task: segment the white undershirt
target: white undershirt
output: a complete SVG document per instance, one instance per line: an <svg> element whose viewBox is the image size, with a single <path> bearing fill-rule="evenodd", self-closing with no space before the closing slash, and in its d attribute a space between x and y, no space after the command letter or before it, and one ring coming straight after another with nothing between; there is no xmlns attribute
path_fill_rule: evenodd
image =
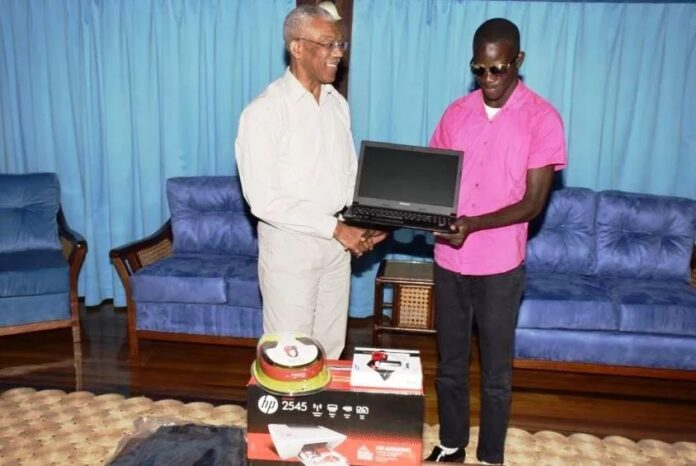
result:
<svg viewBox="0 0 696 466"><path fill-rule="evenodd" d="M484 103L485 110L490 121L491 120L492 120L495 115L501 110L501 108L497 108L491 107L487 105Z"/></svg>

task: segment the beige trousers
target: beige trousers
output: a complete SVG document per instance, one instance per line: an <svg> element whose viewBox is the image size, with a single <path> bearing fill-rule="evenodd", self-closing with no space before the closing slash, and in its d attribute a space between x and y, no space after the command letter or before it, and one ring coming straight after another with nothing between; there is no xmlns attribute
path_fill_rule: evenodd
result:
<svg viewBox="0 0 696 466"><path fill-rule="evenodd" d="M350 255L338 241L280 230L259 221L258 228L259 260L258 264L260 287L263 300L263 332L299 331L313 337L321 343L329 359L338 359L345 345L350 281Z"/></svg>

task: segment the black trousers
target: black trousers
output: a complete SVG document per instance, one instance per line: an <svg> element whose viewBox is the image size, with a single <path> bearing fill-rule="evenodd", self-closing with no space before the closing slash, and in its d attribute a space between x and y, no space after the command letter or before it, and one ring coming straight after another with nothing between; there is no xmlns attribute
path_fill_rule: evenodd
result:
<svg viewBox="0 0 696 466"><path fill-rule="evenodd" d="M469 441L469 374L472 328L474 318L477 324L480 355L481 379L481 408L477 459L492 463L504 463L504 447L510 408L512 369L515 330L518 311L524 284L524 267L520 266L505 273L482 276L461 275L442 268L435 264L435 289L436 323L439 358L436 379L440 425L440 442L447 447L465 447Z"/></svg>

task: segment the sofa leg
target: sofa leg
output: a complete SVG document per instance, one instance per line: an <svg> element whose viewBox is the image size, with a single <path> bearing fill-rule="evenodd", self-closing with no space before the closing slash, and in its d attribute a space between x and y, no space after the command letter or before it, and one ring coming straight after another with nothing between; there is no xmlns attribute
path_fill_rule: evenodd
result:
<svg viewBox="0 0 696 466"><path fill-rule="evenodd" d="M73 358L75 374L75 387L76 391L80 391L84 389L83 361L83 357L81 341L81 324L79 318L79 312L76 305L74 315L76 316L72 318L71 327L73 346Z"/></svg>
<svg viewBox="0 0 696 466"><path fill-rule="evenodd" d="M133 357L137 357L139 354L138 342L137 337L135 334L131 334L133 335L129 335L129 343L130 355Z"/></svg>
<svg viewBox="0 0 696 466"><path fill-rule="evenodd" d="M71 324L71 328L73 344L78 345L80 344L81 340L81 329L80 322L78 321L73 321Z"/></svg>
<svg viewBox="0 0 696 466"><path fill-rule="evenodd" d="M80 342L74 342L73 345L74 369L75 369L75 387L76 391L80 391L84 389L84 382L83 361L82 348Z"/></svg>
<svg viewBox="0 0 696 466"><path fill-rule="evenodd" d="M138 344L138 339L136 327L136 314L135 303L131 297L130 298L130 293L127 293L127 307L128 335L130 354L132 356L138 356L139 351Z"/></svg>

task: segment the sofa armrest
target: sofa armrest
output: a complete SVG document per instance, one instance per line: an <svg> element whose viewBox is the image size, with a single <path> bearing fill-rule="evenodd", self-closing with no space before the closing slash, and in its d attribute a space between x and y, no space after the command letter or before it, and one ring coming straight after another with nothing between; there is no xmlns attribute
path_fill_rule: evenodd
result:
<svg viewBox="0 0 696 466"><path fill-rule="evenodd" d="M117 269L120 277L125 287L128 277L143 267L171 255L172 245L172 235L171 222L169 219L160 229L153 234L144 238L113 249L109 253L110 257Z"/></svg>
<svg viewBox="0 0 696 466"><path fill-rule="evenodd" d="M126 297L130 354L135 357L138 353L138 342L135 305L130 284L130 276L145 266L167 257L171 255L173 238L170 219L153 234L144 238L113 249L108 253L116 269L125 291Z"/></svg>
<svg viewBox="0 0 696 466"><path fill-rule="evenodd" d="M57 218L59 238L62 246L62 251L63 255L70 265L71 275L71 282L73 273L75 274L75 281L82 267L87 250L87 242L81 234L70 228L61 207L58 212Z"/></svg>
<svg viewBox="0 0 696 466"><path fill-rule="evenodd" d="M87 243L83 236L74 230L70 228L64 215L62 208L59 208L57 218L59 238L62 246L62 252L69 265L69 285L70 303L72 317L76 322L79 318L78 293L77 287L79 275L88 249ZM74 341L79 341L79 337Z"/></svg>

